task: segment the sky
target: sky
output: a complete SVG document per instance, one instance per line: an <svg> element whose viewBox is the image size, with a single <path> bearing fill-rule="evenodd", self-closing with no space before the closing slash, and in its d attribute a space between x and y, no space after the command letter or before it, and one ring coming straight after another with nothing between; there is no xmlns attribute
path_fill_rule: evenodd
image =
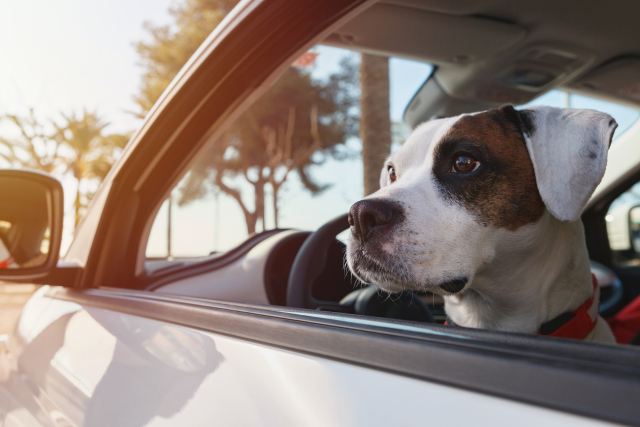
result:
<svg viewBox="0 0 640 427"><path fill-rule="evenodd" d="M84 108L95 110L111 123L106 132L124 132L136 129L142 122L130 113L137 110L132 98L138 89L142 72L133 44L148 37L142 23L149 21L156 25L170 23L168 9L174 0L31 0L0 2L0 97L0 114L24 114L32 107L42 120L57 119L60 113L78 112ZM327 160L311 172L317 180L331 187L316 198L305 191L296 175L290 178L282 192L280 226L310 230L316 229L331 218L346 212L351 204L362 197L362 164L359 158L345 161ZM246 238L246 226L238 203L221 194L217 199L211 197L183 207L173 207L172 256L199 256L231 248ZM393 122L400 122L405 107L432 71L431 65L393 58L390 62L390 115ZM618 136L637 119L637 113L612 104L573 95L569 100L571 107L594 108L611 113L619 122ZM340 49L321 46L311 49L320 53L312 70L313 77L324 78L337 70L342 56L354 54ZM149 256L167 256L167 208L165 204L155 220L147 250ZM557 90L534 101L531 105L566 106L566 96ZM71 213L76 183L68 177L63 180L67 212ZM73 219L72 213L65 218L65 237L62 252L70 242ZM346 143L350 151L359 152L361 145L356 137ZM267 228L273 228L273 212L269 206L266 213ZM7 132L7 126L0 123L0 132ZM243 196L251 201L246 191Z"/></svg>
<svg viewBox="0 0 640 427"><path fill-rule="evenodd" d="M172 0L56 0L0 1L0 75L0 113L22 113L33 107L41 118L53 118L61 111L67 113L85 108L96 110L107 118L111 125L108 130L112 132L123 132L139 126L140 121L127 112L137 110L132 98L139 86L142 70L137 64L138 58L132 43L147 38L142 23L148 21L158 24L166 24L171 19L167 12Z"/></svg>
<svg viewBox="0 0 640 427"><path fill-rule="evenodd" d="M166 24L170 22L168 10L173 0L27 0L0 1L0 105L0 114L25 114L33 107L38 118L45 121L59 118L60 113L80 112L84 108L97 112L110 123L105 132L126 132L137 128L142 123L129 112L137 109L131 97L137 92L143 69L137 65L138 59L133 43L147 38L142 23L149 21L155 24ZM63 252L70 242L73 223L72 207L76 183L69 176L63 180L66 212ZM0 131L3 136L12 135L13 128L0 123Z"/></svg>

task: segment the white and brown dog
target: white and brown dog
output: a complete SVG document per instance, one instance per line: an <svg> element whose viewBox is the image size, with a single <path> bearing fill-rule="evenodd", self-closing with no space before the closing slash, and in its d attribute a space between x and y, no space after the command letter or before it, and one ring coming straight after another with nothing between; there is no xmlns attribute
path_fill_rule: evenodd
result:
<svg viewBox="0 0 640 427"><path fill-rule="evenodd" d="M611 116L597 111L543 107L517 111L512 106L428 122L418 127L401 148L386 160L382 173L380 190L352 206L349 213L351 235L347 250L348 265L353 273L365 283L373 283L390 293L405 289L433 291L444 296L447 317L458 326L567 337L614 343L613 335L597 311L599 293L592 280L580 214L605 172L608 149L617 124Z"/></svg>

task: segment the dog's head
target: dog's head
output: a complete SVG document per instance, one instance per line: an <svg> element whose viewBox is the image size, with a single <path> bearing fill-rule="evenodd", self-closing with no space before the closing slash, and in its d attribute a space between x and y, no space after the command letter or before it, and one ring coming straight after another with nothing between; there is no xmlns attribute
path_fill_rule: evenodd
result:
<svg viewBox="0 0 640 427"><path fill-rule="evenodd" d="M510 106L479 113L432 121L419 126L400 149L387 159L382 170L380 190L352 206L349 213L350 235L347 257L350 270L364 282L374 283L391 292L403 289L430 290L447 295L459 292L471 282L477 269L491 261L500 239L527 226L535 226L546 211L561 221L576 221L602 177L606 167L608 149L617 124L610 115L590 110L566 109L543 107L519 111Z"/></svg>

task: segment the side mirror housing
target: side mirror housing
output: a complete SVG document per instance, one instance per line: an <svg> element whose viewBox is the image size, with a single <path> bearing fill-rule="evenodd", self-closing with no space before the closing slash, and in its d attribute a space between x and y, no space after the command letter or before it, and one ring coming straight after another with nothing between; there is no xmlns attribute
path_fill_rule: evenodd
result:
<svg viewBox="0 0 640 427"><path fill-rule="evenodd" d="M48 174L35 171L7 169L0 169L0 281L42 283L51 275L58 275L57 267L61 243L64 210L63 189L59 181Z"/></svg>

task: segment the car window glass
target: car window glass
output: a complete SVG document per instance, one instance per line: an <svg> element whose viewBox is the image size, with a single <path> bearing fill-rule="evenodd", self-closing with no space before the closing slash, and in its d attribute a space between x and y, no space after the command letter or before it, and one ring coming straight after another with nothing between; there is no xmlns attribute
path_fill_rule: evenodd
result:
<svg viewBox="0 0 640 427"><path fill-rule="evenodd" d="M640 266L640 183L637 183L617 198L612 202L605 218L610 248L612 252L612 259L614 264L618 266Z"/></svg>
<svg viewBox="0 0 640 427"><path fill-rule="evenodd" d="M363 197L363 173L358 125L360 88L358 74L360 54L348 50L318 45L294 63L259 100L232 124L223 136L212 142L172 191L155 218L146 249L147 259L203 257L227 251L239 245L254 233L277 228L315 230L330 219L347 212L351 204ZM395 58L389 58L391 137L392 149L404 141L411 131L402 122L402 115L406 106L434 68L429 64Z"/></svg>

